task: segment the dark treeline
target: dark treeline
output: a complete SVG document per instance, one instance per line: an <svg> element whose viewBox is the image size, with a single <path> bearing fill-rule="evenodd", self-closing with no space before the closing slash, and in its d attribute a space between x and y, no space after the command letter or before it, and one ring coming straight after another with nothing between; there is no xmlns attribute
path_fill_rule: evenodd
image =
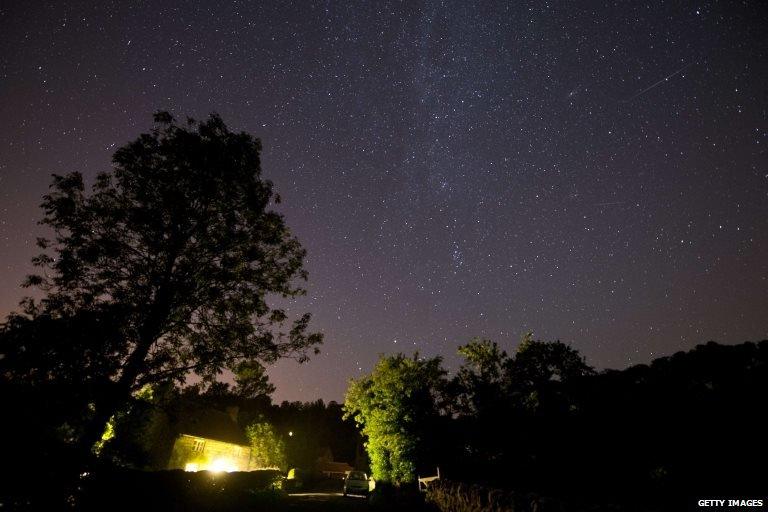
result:
<svg viewBox="0 0 768 512"><path fill-rule="evenodd" d="M765 428L768 381L768 341L727 346L712 342L624 370L594 371L573 348L559 342L549 343L534 341L528 335L514 354L509 355L492 341L476 339L460 349L466 361L451 379L439 369L440 359L385 357L370 376L353 383L345 406L367 432L369 452L378 450L377 438L390 434L375 407L404 410L400 423L415 442L411 450L406 439L402 443L413 473L398 473L396 467L407 467L386 449L371 454L374 472L406 483L416 474L434 474L436 465L450 479L560 498L568 502L659 505L669 498L711 495L728 496L763 492L768 473L763 462L768 455ZM399 382L397 366L406 360L420 368L423 378L406 377L411 384ZM387 403L382 388L402 386L409 397L432 397Z"/></svg>
<svg viewBox="0 0 768 512"><path fill-rule="evenodd" d="M768 388L768 341L727 346L712 342L624 370L594 371L574 349L564 343L533 341L529 335L511 355L491 341L476 339L459 349L466 362L451 376L443 369L440 358L383 356L371 375L352 382L344 406L330 401L271 403L272 388L261 372L248 382L241 380L234 386L219 383L177 387L170 384L145 390L115 417L110 435L99 449L99 459L108 465L142 469L164 469L180 423L198 414L235 409L239 425L267 421L285 442L287 466L311 469L319 457L331 456L361 469L371 469L378 481L410 486L415 477L434 474L437 466L448 479L557 498L568 503L605 503L653 507L672 498L714 494L743 496L760 491L768 476L762 463L768 454L765 436L765 393ZM4 380L2 391L13 420L4 422L7 439L13 439L6 452L16 471L5 483L18 492L47 476L59 483L67 467L77 468L76 429L69 406L77 403L64 387L25 387ZM365 439L369 460L360 459L360 446ZM359 420L364 439L352 421L345 414Z"/></svg>

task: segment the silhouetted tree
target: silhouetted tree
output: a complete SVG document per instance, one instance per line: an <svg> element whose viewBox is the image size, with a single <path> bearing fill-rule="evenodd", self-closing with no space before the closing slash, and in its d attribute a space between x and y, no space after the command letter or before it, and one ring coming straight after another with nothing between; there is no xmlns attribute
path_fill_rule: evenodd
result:
<svg viewBox="0 0 768 512"><path fill-rule="evenodd" d="M453 473L466 471L478 475L495 471L493 466L504 463L501 459L506 455L507 442L513 432L515 425L510 416L509 384L506 371L509 357L496 343L486 339L474 338L457 350L464 360L451 382L450 392L453 398L450 403L451 409L455 414L453 425L453 436L444 442L446 450L454 450L453 464L444 465L443 469Z"/></svg>
<svg viewBox="0 0 768 512"><path fill-rule="evenodd" d="M453 472L471 475L475 478L488 478L492 481L494 475L504 474L518 481L530 471L530 461L540 458L543 446L554 446L556 442L536 417L569 414L571 401L566 383L578 377L588 375L591 371L576 350L560 342L534 341L531 333L526 333L516 351L510 357L496 342L475 337L457 351L465 359L451 382L451 409L454 413L452 436L444 441L445 448L453 450L455 463L448 468Z"/></svg>
<svg viewBox="0 0 768 512"><path fill-rule="evenodd" d="M0 328L0 343L4 357L0 362L2 376L34 383L82 380L92 414L79 439L89 448L99 438L108 419L145 385L168 380L182 381L190 371L212 380L224 369L272 362L284 356L305 360L308 352L321 342L321 334L308 333L309 314L302 315L286 330L287 314L266 304L268 293L290 298L304 292L295 282L307 278L303 266L304 250L285 225L282 216L269 209L275 198L271 182L261 179L259 140L246 133L232 133L216 114L203 123L190 120L180 126L168 113L157 113L155 129L116 151L113 170L98 175L90 194L86 193L82 174L55 175L50 193L43 198L44 223L54 231L55 239L37 242L45 252L33 260L44 272L29 277L26 284L40 288L46 295L39 304L25 301L23 314L12 315Z"/></svg>
<svg viewBox="0 0 768 512"><path fill-rule="evenodd" d="M423 359L416 354L411 358L398 354L391 356L382 356L369 376L350 381L344 404L345 417L352 417L362 429L363 435L367 438L366 447L371 463L371 467L374 478L392 482L397 484L414 480L419 465L430 462L424 459L429 455L430 438L437 434L446 372L441 365L441 358Z"/></svg>
<svg viewBox="0 0 768 512"><path fill-rule="evenodd" d="M573 472L583 492L601 493L606 489L625 497L649 496L653 493L688 493L695 495L716 490L721 493L749 494L763 488L768 478L768 470L755 462L768 458L768 441L764 433L768 414L765 407L765 391L768 387L768 341L728 346L711 342L699 345L687 352L680 352L621 370L607 370L584 379L577 379L568 387L576 400L582 428L569 430L580 439L581 454L572 450L560 458L577 460L578 470ZM588 465L585 461L600 461Z"/></svg>
<svg viewBox="0 0 768 512"><path fill-rule="evenodd" d="M457 400L454 405L460 413L472 416L483 416L489 413L496 414L504 395L506 384L504 380L506 376L505 369L509 362L509 358L505 351L501 350L497 343L487 339L473 338L470 342L458 349L459 355L463 356L464 361L453 380Z"/></svg>
<svg viewBox="0 0 768 512"><path fill-rule="evenodd" d="M243 398L253 398L271 395L275 390L275 386L269 382L269 378L265 371L264 366L253 360L249 360L241 362L234 367L234 374L235 386L232 392L236 395Z"/></svg>
<svg viewBox="0 0 768 512"><path fill-rule="evenodd" d="M531 332L525 334L514 356L505 362L505 369L508 391L515 399L517 405L532 412L542 412L548 408L568 406L563 402L565 398L562 393L564 385L575 378L592 374L594 371L576 349L559 341L549 342L533 340Z"/></svg>
<svg viewBox="0 0 768 512"><path fill-rule="evenodd" d="M177 395L171 383L146 387L135 394L130 402L110 418L105 434L96 444L100 456L120 466L147 469L165 468L175 436L168 412L172 401Z"/></svg>

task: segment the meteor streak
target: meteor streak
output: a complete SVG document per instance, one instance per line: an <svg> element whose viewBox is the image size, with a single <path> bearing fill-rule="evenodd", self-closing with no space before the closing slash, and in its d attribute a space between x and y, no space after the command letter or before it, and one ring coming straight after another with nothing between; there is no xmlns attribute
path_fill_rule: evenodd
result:
<svg viewBox="0 0 768 512"><path fill-rule="evenodd" d="M624 101L625 104L630 102L661 84L668 81L673 77L680 73L692 65L693 65L693 62L682 67L669 75L647 87L636 94L630 98Z"/></svg>

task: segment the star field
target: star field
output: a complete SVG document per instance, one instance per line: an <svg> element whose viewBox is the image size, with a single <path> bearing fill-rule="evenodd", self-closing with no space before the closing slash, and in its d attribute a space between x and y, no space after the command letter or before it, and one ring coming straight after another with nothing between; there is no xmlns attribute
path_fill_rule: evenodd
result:
<svg viewBox="0 0 768 512"><path fill-rule="evenodd" d="M322 354L303 367L284 361L270 371L280 400L341 399L348 378L368 371L380 353L399 351L444 355L455 366L455 348L477 334L513 349L521 333L531 328L537 337L571 342L597 367L623 367L711 340L729 343L768 338L768 37L768 11L761 2L436 2L204 2L105 2L9 3L0 7L0 313L5 316L26 292L17 286L29 270L35 237L41 235L39 203L53 174L79 169L89 178L108 167L112 152L150 127L151 112L162 109L199 118L218 111L231 128L250 132L263 139L263 174L275 183L287 221L308 251L308 295L290 308L313 312L313 326L327 335Z"/></svg>

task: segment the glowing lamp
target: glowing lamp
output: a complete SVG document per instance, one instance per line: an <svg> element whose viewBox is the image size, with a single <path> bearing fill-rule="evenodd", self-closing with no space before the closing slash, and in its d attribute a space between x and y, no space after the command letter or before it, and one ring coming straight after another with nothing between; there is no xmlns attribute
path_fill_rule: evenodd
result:
<svg viewBox="0 0 768 512"><path fill-rule="evenodd" d="M230 459L221 458L213 461L207 468L209 471L216 472L232 472L237 470L236 466Z"/></svg>

